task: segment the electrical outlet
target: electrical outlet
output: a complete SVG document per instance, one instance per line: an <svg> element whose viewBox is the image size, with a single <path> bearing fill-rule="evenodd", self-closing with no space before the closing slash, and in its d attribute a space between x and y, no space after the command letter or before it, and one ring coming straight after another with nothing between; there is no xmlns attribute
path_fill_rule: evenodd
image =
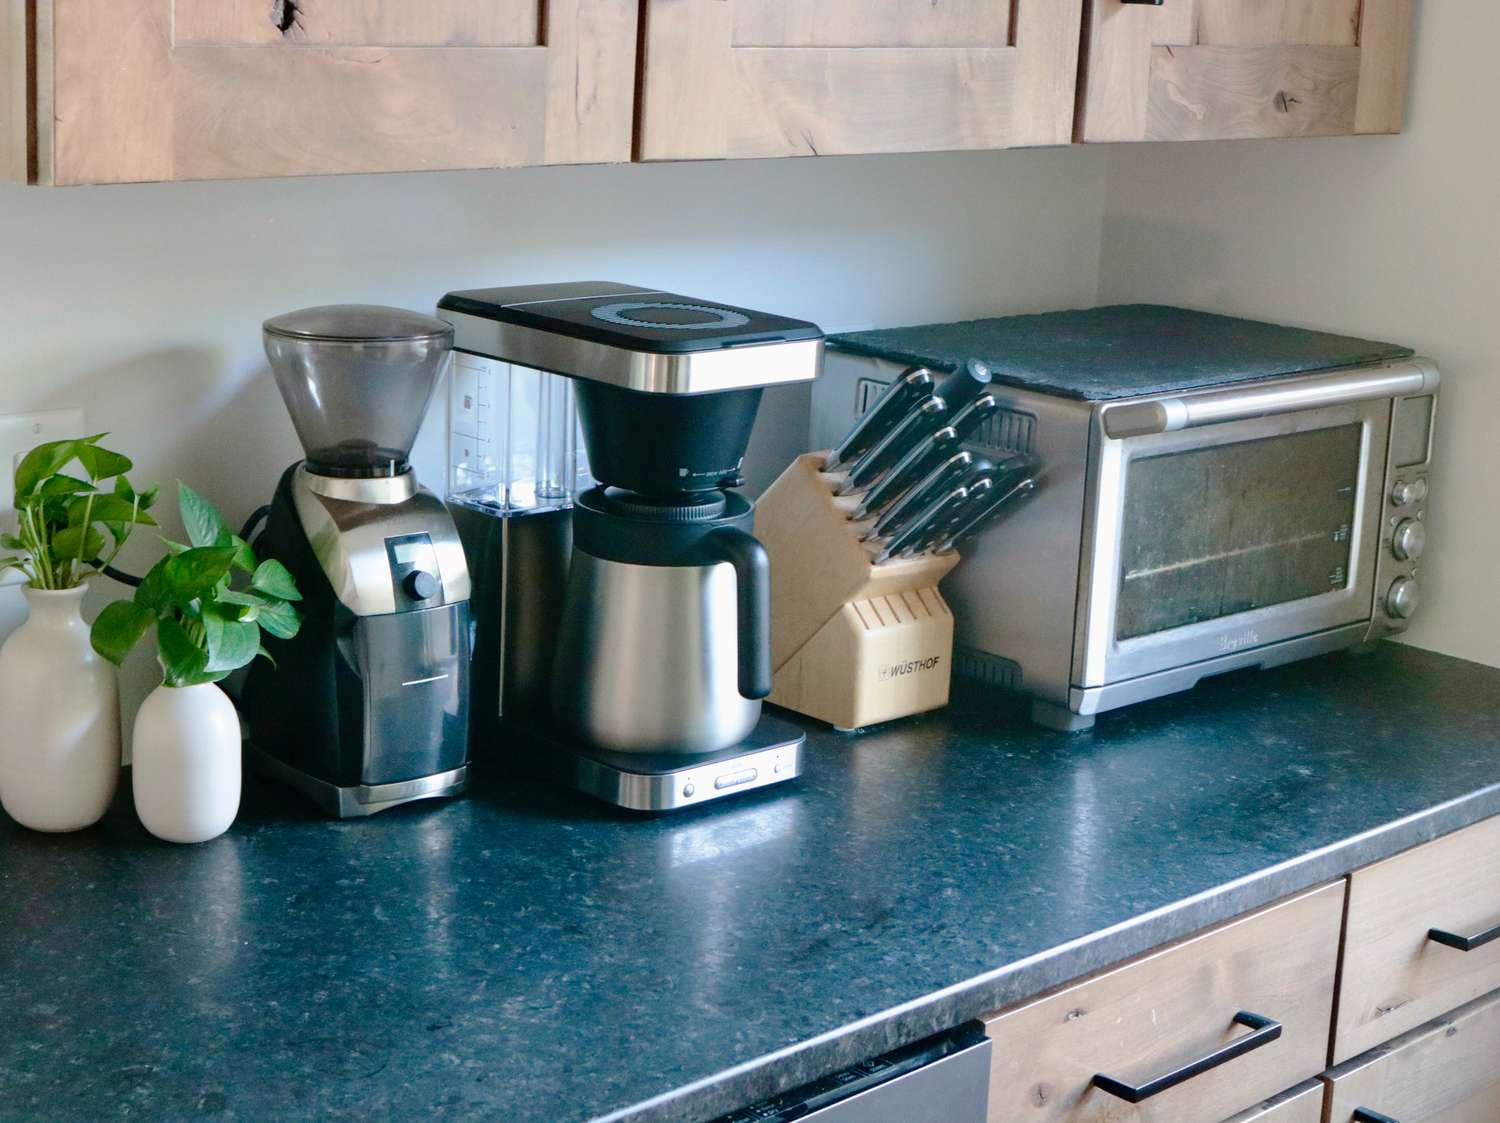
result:
<svg viewBox="0 0 1500 1123"><path fill-rule="evenodd" d="M0 416L0 528L13 533L15 525L14 502L14 470L25 454L38 445L46 442L84 436L84 417L81 409L61 409Z"/></svg>

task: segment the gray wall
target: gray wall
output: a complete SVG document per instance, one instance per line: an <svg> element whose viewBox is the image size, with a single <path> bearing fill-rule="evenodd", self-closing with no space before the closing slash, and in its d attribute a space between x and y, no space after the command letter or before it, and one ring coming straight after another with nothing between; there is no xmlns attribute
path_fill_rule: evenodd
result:
<svg viewBox="0 0 1500 1123"><path fill-rule="evenodd" d="M268 497L280 469L298 456L298 447L260 351L259 324L267 315L311 304L362 300L428 309L448 289L566 279L611 279L657 286L810 318L830 328L894 324L983 313L1091 304L1096 292L1105 152L1053 151L551 169L76 189L0 188L0 414L45 407L82 406L89 429L112 431L111 444L136 458L142 480L183 478L219 503L235 522ZM759 422L751 469L762 484L806 444L806 390L771 394ZM439 408L418 442L417 468L429 485L443 484L444 438ZM153 665L138 658L126 675L126 713L152 683ZM16 589L0 589L0 635L20 619ZM138 569L151 563L155 543L143 537L123 559Z"/></svg>

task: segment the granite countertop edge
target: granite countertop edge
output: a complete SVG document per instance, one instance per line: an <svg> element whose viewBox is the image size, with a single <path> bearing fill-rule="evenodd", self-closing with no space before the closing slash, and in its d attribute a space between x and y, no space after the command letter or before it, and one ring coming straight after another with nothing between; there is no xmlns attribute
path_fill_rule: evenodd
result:
<svg viewBox="0 0 1500 1123"><path fill-rule="evenodd" d="M695 1123L736 1109L1052 989L1339 877L1500 813L1500 784L1492 784L1081 937L820 1035L680 1087L627 1108L594 1117L589 1123Z"/></svg>

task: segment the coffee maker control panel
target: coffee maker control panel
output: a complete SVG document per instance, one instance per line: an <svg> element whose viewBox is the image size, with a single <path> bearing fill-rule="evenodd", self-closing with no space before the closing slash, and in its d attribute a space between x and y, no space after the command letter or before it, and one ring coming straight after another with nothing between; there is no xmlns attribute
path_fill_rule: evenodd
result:
<svg viewBox="0 0 1500 1123"><path fill-rule="evenodd" d="M385 544L393 585L398 591L397 610L430 606L440 602L441 588L436 552L428 534L422 533L386 538Z"/></svg>

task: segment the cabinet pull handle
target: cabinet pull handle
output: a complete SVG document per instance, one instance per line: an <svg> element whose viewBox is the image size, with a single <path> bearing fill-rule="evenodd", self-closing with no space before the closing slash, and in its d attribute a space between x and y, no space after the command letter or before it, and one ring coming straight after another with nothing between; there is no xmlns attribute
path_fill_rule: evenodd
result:
<svg viewBox="0 0 1500 1123"><path fill-rule="evenodd" d="M1354 1110L1352 1117L1353 1123L1400 1123L1392 1117L1361 1107Z"/></svg>
<svg viewBox="0 0 1500 1123"><path fill-rule="evenodd" d="M1096 1074L1091 1081L1093 1085L1132 1104L1136 1104L1276 1040L1281 1036L1283 1028L1281 1023L1271 1018L1241 1010L1233 1017L1233 1022L1248 1027L1254 1031L1227 1044L1211 1053L1188 1064L1139 1085L1132 1085L1103 1074Z"/></svg>
<svg viewBox="0 0 1500 1123"><path fill-rule="evenodd" d="M1474 950L1500 938L1500 924L1471 936L1463 936L1436 928L1429 929L1428 938L1447 947L1466 952Z"/></svg>

